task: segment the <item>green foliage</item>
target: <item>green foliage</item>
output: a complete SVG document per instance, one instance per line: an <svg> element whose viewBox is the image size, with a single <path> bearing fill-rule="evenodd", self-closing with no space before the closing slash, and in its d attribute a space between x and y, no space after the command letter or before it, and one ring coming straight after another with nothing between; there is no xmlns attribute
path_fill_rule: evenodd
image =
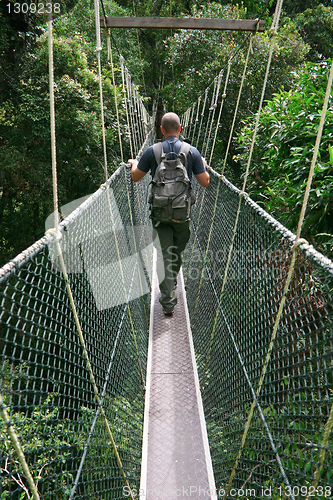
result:
<svg viewBox="0 0 333 500"><path fill-rule="evenodd" d="M2 235L3 240L8 240L17 252L43 235L45 219L52 210L52 202L50 158L50 136L47 64L47 41L43 36L36 45L34 52L27 54L21 73L21 77L15 88L12 99L3 106L0 121L0 134L3 144L0 154L0 183L1 187L0 202L0 217L4 231ZM102 182L102 170L96 162L102 155L98 108L98 87L95 73L88 69L86 59L75 42L61 38L54 39L55 66L55 90L58 172L60 203L71 201L74 192L79 197L92 191L92 184ZM108 135L109 144L113 143L113 133L111 128ZM2 258L8 258L8 248ZM15 233L15 243L10 237Z"/></svg>
<svg viewBox="0 0 333 500"><path fill-rule="evenodd" d="M331 5L331 0L284 0L283 4L283 8L288 15L291 15L305 11L306 9L315 8L320 5L326 6L326 7Z"/></svg>
<svg viewBox="0 0 333 500"><path fill-rule="evenodd" d="M322 401L319 409L319 403L313 400L309 401L305 392L301 392L295 399L290 396L281 410L277 411L273 405L265 409L265 414L268 426L271 428L280 429L276 434L275 438L279 445L279 453L284 464L289 472L290 478L295 477L294 484L298 484L298 486L309 486L319 463L320 446L322 442L324 430L323 425L318 422L314 417L324 412L328 418L330 407L329 399L325 405ZM321 484L331 484L331 479L333 475L333 456L331 452L327 451L320 478ZM327 449L332 449L329 442ZM283 382L288 385L288 380ZM288 498L287 495L282 498Z"/></svg>
<svg viewBox="0 0 333 500"><path fill-rule="evenodd" d="M44 35L36 42L33 52L28 52L22 65L20 77L13 88L11 99L6 100L0 108L0 135L3 147L0 152L0 218L3 229L0 244L0 259L1 265L43 235L45 221L52 209L50 125L49 111L48 64L47 39ZM64 204L94 191L104 179L102 145L97 75L94 66L89 66L86 54L82 50L81 40L67 39L61 36L54 36L55 90L58 182L60 204ZM117 126L114 108L114 92L111 82L110 70L105 69L103 86L105 94L106 118L106 130L109 160L114 165L110 170L117 168L120 160ZM118 104L122 99L121 89L117 88ZM125 124L124 111L120 117Z"/></svg>
<svg viewBox="0 0 333 500"><path fill-rule="evenodd" d="M292 230L296 229L307 180L327 83L329 65L325 63L320 64L308 63L299 73L295 73L293 89L288 91L283 90L277 94L267 104L262 113L252 162L254 177L249 193L272 214L280 220ZM323 249L330 241L324 233L331 237L333 231L332 224L333 196L333 164L332 160L333 128L332 97L331 98L327 115L313 181L303 228L303 236ZM249 119L239 135L239 144L240 152L237 158L239 162L245 163L247 158L253 131L253 119Z"/></svg>
<svg viewBox="0 0 333 500"><path fill-rule="evenodd" d="M22 450L25 456L36 485L43 494L44 499L64 499L68 495L73 477L71 473L66 470L66 463L73 453L72 448L83 445L70 420L58 420L58 409L54 405L53 400L57 395L52 393L40 407L36 407L29 417L24 412L11 414L11 418L16 432L20 437ZM18 490L21 494L20 499L30 498L27 481L21 465L13 449L6 432L6 428L0 416L0 469L2 481L1 491L3 496L8 491Z"/></svg>
<svg viewBox="0 0 333 500"><path fill-rule="evenodd" d="M194 31L182 30L174 35L172 39L165 41L165 47L168 54L165 60L167 65L173 67L174 77L177 83L173 89L173 83L163 88L163 95L166 101L170 102L170 93L181 110L185 110L210 83L220 70L226 69L229 59L237 50L241 49L237 58L233 59L228 89L228 98L226 102L226 108L233 106L238 91L248 46L245 34L237 32ZM268 97L278 86L291 84L291 68L295 68L302 64L308 50L297 31L296 25L290 19L283 19L276 43L275 56L273 60L267 93ZM270 42L269 35L265 33L253 37L253 50L246 76L245 87L240 107L241 113L244 118L258 106L260 92L260 86L264 76ZM246 9L231 5L223 6L213 3L206 9L194 9L192 13L195 17L201 17L245 19L248 15ZM227 118L227 128L230 128L230 119Z"/></svg>
<svg viewBox="0 0 333 500"><path fill-rule="evenodd" d="M331 5L326 7L321 4L314 8L308 9L298 14L295 19L296 23L304 41L310 46L309 59L315 61L332 57L333 49L333 6Z"/></svg>
<svg viewBox="0 0 333 500"><path fill-rule="evenodd" d="M97 410L84 407L80 408L80 417L73 421L68 418L64 419L60 417L60 411L57 405L58 394L50 394L40 406L35 407L31 413L19 412L11 412L11 421L17 435L30 470L42 498L46 500L65 500L69 496L78 467ZM110 489L111 481L114 477L114 488L119 493L113 493L115 498L120 498L123 482L119 479L120 475L114 450L105 426L104 419L100 416L96 424L89 446L80 481L84 486L85 493L90 495L91 500L101 500L100 491L104 491L104 481ZM142 433L142 402L130 402L123 398L116 398L109 401L108 417L111 430L124 466L129 470L128 477L133 488L139 488L132 477L139 478L141 449L136 446L137 435ZM6 432L6 428L0 415L0 470L1 484L0 489L1 499L11 498L10 493L16 492L22 500L30 498L27 479ZM8 363L3 369L3 378L2 385L5 395L18 375L15 368Z"/></svg>

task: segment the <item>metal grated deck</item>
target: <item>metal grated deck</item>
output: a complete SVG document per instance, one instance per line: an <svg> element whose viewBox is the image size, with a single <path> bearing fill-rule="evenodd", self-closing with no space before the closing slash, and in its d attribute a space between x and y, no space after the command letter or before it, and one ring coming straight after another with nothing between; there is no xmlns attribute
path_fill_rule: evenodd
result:
<svg viewBox="0 0 333 500"><path fill-rule="evenodd" d="M182 273L178 281L178 303L172 318L165 317L158 300L159 291L154 261L154 269L147 374L145 415L140 494L141 500L169 500L186 498L199 499L216 499L216 494L207 435L188 315Z"/></svg>

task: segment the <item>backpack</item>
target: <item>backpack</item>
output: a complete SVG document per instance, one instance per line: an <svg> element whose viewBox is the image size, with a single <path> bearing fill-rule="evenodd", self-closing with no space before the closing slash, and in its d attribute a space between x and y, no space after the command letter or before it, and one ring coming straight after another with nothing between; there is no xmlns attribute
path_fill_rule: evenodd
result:
<svg viewBox="0 0 333 500"><path fill-rule="evenodd" d="M148 199L151 212L151 217L154 221L167 222L184 222L190 220L190 209L195 200L194 196L191 193L191 185L187 171L187 156L190 150L190 145L183 142L178 154L173 152L168 153L164 153L162 143L154 144L153 150L158 167L150 184L150 191ZM173 159L169 159L172 155Z"/></svg>

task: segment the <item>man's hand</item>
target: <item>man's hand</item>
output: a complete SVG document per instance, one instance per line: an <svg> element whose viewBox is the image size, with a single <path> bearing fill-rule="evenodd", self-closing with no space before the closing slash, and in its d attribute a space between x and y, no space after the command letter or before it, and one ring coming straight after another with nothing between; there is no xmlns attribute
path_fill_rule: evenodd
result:
<svg viewBox="0 0 333 500"><path fill-rule="evenodd" d="M131 168L133 167L137 167L138 163L138 161L134 159L129 159L128 162L129 163L131 164Z"/></svg>
<svg viewBox="0 0 333 500"><path fill-rule="evenodd" d="M137 182L141 180L144 176L147 173L137 168L138 164L138 161L134 159L129 159L128 162L131 166L131 177L133 181L133 182Z"/></svg>

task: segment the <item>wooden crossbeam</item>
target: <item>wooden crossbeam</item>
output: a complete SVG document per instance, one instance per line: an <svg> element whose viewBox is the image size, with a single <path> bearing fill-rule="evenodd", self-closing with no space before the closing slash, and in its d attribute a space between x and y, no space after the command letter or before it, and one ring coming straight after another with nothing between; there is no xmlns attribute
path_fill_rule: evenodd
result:
<svg viewBox="0 0 333 500"><path fill-rule="evenodd" d="M221 19L215 18L211 19L203 18L183 18L161 17L105 17L100 17L100 27L117 28L141 28L145 29L149 28L156 29L176 29L225 30L248 31L254 31L263 32L266 28L266 22L261 20L259 21L255 19L245 20Z"/></svg>

